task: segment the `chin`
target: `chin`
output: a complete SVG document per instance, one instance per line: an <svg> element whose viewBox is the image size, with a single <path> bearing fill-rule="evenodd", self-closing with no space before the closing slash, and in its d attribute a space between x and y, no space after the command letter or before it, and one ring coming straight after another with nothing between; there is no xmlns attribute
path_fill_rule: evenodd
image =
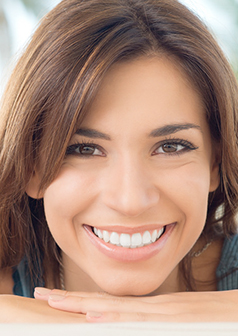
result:
<svg viewBox="0 0 238 336"><path fill-rule="evenodd" d="M136 283L129 281L127 283L123 284L122 283L116 284L115 282L108 284L108 283L101 286L100 286L102 290L111 295L118 296L143 296L148 295L155 291L159 286L158 285L154 286L137 282Z"/></svg>

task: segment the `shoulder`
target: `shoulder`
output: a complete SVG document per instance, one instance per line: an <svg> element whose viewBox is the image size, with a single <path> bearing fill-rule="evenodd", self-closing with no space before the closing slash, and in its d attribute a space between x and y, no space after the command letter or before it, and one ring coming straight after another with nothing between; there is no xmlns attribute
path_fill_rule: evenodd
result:
<svg viewBox="0 0 238 336"><path fill-rule="evenodd" d="M224 241L223 248L222 247L220 262L217 268L216 273L216 274L218 281L217 289L220 290L224 290L237 289L238 287L238 234L237 234L230 237L226 237Z"/></svg>

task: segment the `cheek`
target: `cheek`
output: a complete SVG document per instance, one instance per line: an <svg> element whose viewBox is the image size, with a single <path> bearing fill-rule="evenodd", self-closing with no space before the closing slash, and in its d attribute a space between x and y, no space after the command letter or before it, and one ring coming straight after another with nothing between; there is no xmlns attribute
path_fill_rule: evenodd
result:
<svg viewBox="0 0 238 336"><path fill-rule="evenodd" d="M76 169L67 167L68 168L63 167L59 175L47 189L44 195L44 201L45 213L48 223L49 227L55 223L59 224L66 220L73 220L74 216L82 212L89 207L93 200L95 196L96 190L96 180L94 174L88 174L81 172Z"/></svg>
<svg viewBox="0 0 238 336"><path fill-rule="evenodd" d="M165 202L163 203L165 208L172 214L172 218L178 221L174 235L173 248L174 252L171 256L171 264L177 257L177 263L185 256L195 243L201 234L205 225L207 213L207 204L209 191L210 179L209 169L202 165L194 163L181 167L175 171L170 170L169 175L169 179L167 174L167 179L164 178L164 182L168 184L164 194Z"/></svg>
<svg viewBox="0 0 238 336"><path fill-rule="evenodd" d="M193 221L199 224L200 226L205 224L206 217L207 211L207 202L209 193L210 181L210 174L208 165L206 165L195 163L190 163L179 168L166 173L164 177L165 184L167 181L167 186L165 190L167 190L167 196L183 213L187 220Z"/></svg>

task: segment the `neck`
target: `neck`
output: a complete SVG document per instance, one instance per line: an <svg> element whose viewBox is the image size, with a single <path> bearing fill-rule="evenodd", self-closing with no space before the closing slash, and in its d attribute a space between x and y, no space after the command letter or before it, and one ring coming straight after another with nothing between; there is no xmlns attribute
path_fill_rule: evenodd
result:
<svg viewBox="0 0 238 336"><path fill-rule="evenodd" d="M220 260L223 243L223 238L215 241L198 257L193 258L192 261L193 276L194 276L196 288L194 288L198 291L214 291L217 289L216 280L216 270L219 264Z"/></svg>

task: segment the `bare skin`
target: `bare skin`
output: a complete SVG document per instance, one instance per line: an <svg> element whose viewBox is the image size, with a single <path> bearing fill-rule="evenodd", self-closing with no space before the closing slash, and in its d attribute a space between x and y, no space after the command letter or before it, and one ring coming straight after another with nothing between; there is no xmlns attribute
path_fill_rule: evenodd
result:
<svg viewBox="0 0 238 336"><path fill-rule="evenodd" d="M81 314L76 314L53 309L49 306L47 302L13 295L13 287L12 270L8 268L8 270L0 272L0 323L67 323L85 323L86 321L85 315Z"/></svg>
<svg viewBox="0 0 238 336"><path fill-rule="evenodd" d="M238 311L237 307L238 291L210 292L190 292L167 294L150 297L117 297L106 294L98 293L76 293L57 291L52 291L45 296L52 307L77 313L84 313L88 322L111 322L134 321L180 322L237 322L237 317ZM37 292L36 297L39 295Z"/></svg>
<svg viewBox="0 0 238 336"><path fill-rule="evenodd" d="M178 271L179 263L192 247L196 251L202 248L206 242L199 239L206 221L208 195L219 186L219 165L200 97L177 66L166 59L154 58L141 58L128 63L118 64L110 70L89 112L80 127L103 134L103 137L85 139L80 133L74 135L69 145L70 150L57 177L43 194L46 218L51 232L62 251L66 291L36 288L34 300L5 295L0 298L4 304L3 321L72 322L164 321L168 322L223 321L238 321L238 291L216 292L216 280L215 273L220 257L222 242L215 242L192 263L198 291L189 293ZM119 260L100 251L91 242L84 227L84 223L108 231L113 224L116 231L136 233L139 227L174 225L174 229L162 248L152 256L135 262ZM29 184L28 195L37 198L40 178L36 173ZM12 277L7 271L2 282L2 293L9 293L10 288L6 281ZM83 147L89 155L82 154L77 143L83 143ZM162 132L171 130L171 124L173 131L165 136ZM79 190L84 190L84 196L79 198Z"/></svg>
<svg viewBox="0 0 238 336"><path fill-rule="evenodd" d="M61 323L110 322L143 321L172 322L218 322L222 321L231 322L236 322L238 313L237 305L238 291L215 292L215 272L217 261L222 245L222 241L216 241L201 256L194 261L195 271L195 278L197 278L197 289L202 292L183 292L149 296L137 297L128 296L122 297L113 296L102 292L72 292L56 290L48 290L44 288L37 288L35 292L36 300L12 295L0 295L0 323L22 322L41 323ZM11 292L9 284L11 283L11 273L9 270L6 275L1 274L1 293ZM200 245L199 241L196 245ZM198 270L196 277L196 269ZM201 281L205 281L204 285ZM184 285L180 285L185 289Z"/></svg>
<svg viewBox="0 0 238 336"><path fill-rule="evenodd" d="M0 295L0 323L50 323L82 323L86 322L85 316L81 314L76 314L53 309L46 302L28 298L21 297L13 295Z"/></svg>
<svg viewBox="0 0 238 336"><path fill-rule="evenodd" d="M237 322L237 318L238 310L237 306L238 294L238 290L216 292L216 282L215 271L218 263L223 241L220 240L215 242L198 258L194 261L193 265L196 266L194 275L197 280L196 283L197 292L186 292L185 286L181 284L184 291L158 295L137 297L131 296L126 296L120 297L101 292L94 293L78 292L72 292L56 290L50 290L39 288L36 289L35 294L36 299L48 301L49 305L54 308L81 314L86 314L86 318L87 322L115 322L138 321L177 322ZM199 241L196 245L200 245Z"/></svg>

